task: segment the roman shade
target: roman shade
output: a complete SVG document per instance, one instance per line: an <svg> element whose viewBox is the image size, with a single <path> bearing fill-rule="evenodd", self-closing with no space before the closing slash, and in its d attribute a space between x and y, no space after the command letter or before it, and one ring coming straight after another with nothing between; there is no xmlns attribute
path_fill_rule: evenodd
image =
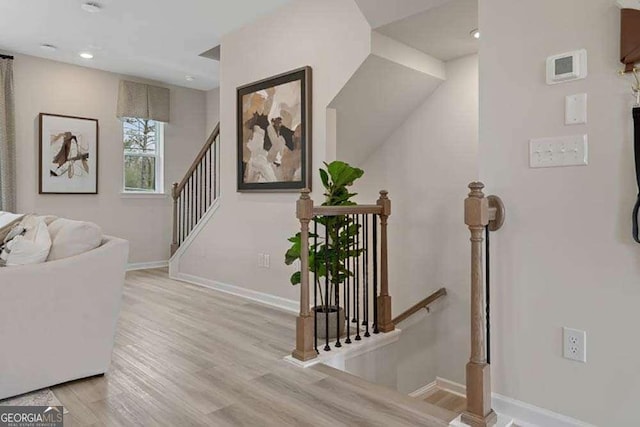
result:
<svg viewBox="0 0 640 427"><path fill-rule="evenodd" d="M170 102L169 89L136 82L120 80L117 109L116 116L121 119L128 117L153 120L168 123L170 116Z"/></svg>

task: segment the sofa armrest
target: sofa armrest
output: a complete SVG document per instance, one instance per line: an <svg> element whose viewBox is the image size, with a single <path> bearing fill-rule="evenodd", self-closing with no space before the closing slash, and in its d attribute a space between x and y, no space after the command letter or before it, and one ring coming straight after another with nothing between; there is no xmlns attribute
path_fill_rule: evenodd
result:
<svg viewBox="0 0 640 427"><path fill-rule="evenodd" d="M78 378L105 372L109 364L117 320L120 308L129 247L129 243L125 240L106 236L101 246L91 251L72 257L40 264L0 268L0 342L4 343L0 358L0 398Z"/></svg>

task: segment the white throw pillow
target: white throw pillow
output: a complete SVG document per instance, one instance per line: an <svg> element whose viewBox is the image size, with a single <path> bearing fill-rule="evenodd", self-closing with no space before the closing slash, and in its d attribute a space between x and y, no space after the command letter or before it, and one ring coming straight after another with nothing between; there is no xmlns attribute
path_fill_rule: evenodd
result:
<svg viewBox="0 0 640 427"><path fill-rule="evenodd" d="M0 211L0 246L7 236L23 218L23 215L19 214L14 214Z"/></svg>
<svg viewBox="0 0 640 427"><path fill-rule="evenodd" d="M47 260L50 261L71 257L94 249L100 246L103 237L101 228L93 223L80 221L76 221L63 218L59 218L52 222L48 227L52 242L52 246Z"/></svg>
<svg viewBox="0 0 640 427"><path fill-rule="evenodd" d="M29 216L20 224L26 228L25 234L16 237L8 242L0 257L8 266L35 264L41 263L46 261L52 244L48 229L44 221L34 216Z"/></svg>

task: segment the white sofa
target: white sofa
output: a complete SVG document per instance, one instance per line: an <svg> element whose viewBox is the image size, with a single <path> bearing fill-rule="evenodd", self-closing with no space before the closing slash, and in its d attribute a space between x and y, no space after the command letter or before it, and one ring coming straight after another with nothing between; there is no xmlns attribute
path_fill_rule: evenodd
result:
<svg viewBox="0 0 640 427"><path fill-rule="evenodd" d="M72 380L106 373L110 363L117 321L120 309L129 245L126 240L105 236L101 245L96 249L68 258L38 264L0 268L0 399L6 398Z"/></svg>

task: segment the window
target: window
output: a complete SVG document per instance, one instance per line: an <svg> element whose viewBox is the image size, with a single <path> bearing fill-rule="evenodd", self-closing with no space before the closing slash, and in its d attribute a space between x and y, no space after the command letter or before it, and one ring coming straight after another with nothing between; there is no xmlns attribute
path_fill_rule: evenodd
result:
<svg viewBox="0 0 640 427"><path fill-rule="evenodd" d="M163 182L163 135L164 131L163 123L152 120L135 118L123 118L124 149L124 193L164 193Z"/></svg>

